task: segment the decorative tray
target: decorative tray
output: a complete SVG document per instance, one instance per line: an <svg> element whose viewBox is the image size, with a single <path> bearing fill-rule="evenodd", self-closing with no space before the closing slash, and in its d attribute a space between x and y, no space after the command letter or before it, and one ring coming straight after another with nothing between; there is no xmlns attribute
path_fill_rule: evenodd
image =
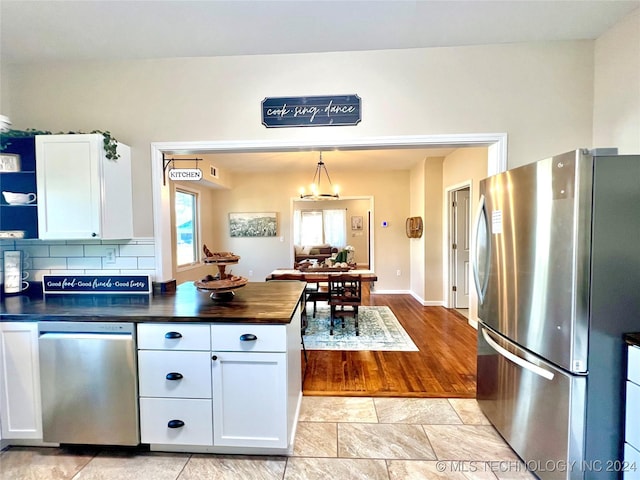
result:
<svg viewBox="0 0 640 480"><path fill-rule="evenodd" d="M194 284L198 289L209 291L221 292L228 291L239 288L244 286L248 283L248 279L244 277L231 275L224 279L205 281L195 281Z"/></svg>
<svg viewBox="0 0 640 480"><path fill-rule="evenodd" d="M216 264L221 263L227 263L231 264L236 263L240 260L240 256L236 255L227 252L222 252L220 253L214 254L210 256L203 258L203 263L212 263ZM227 255L222 254L224 253Z"/></svg>
<svg viewBox="0 0 640 480"><path fill-rule="evenodd" d="M235 295L234 290L243 287L248 283L248 279L244 277L230 275L226 275L225 279L220 279L208 281L195 281L194 284L198 290L210 292L210 298L215 301L227 302L233 299Z"/></svg>

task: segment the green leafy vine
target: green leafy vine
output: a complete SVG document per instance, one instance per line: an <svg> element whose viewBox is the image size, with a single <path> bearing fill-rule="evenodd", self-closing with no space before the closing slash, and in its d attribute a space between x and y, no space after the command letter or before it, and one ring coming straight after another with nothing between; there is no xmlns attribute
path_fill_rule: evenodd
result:
<svg viewBox="0 0 640 480"><path fill-rule="evenodd" d="M0 151L6 151L8 147L11 143L11 139L20 138L26 138L33 137L37 135L49 135L53 132L34 129L28 129L24 130L10 130L0 133ZM106 158L115 162L120 156L117 151L118 140L108 131L93 130L89 133L96 134L101 134L103 137L103 145ZM72 131L68 132L59 132L56 134L82 134L86 132L77 132Z"/></svg>

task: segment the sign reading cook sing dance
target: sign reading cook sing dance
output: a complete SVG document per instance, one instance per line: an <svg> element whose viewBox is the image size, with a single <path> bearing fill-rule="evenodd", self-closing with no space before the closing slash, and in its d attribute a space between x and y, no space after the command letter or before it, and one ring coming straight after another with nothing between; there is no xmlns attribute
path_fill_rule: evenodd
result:
<svg viewBox="0 0 640 480"><path fill-rule="evenodd" d="M169 178L174 181L197 181L202 179L202 171L198 168L187 168L175 169L169 169Z"/></svg>
<svg viewBox="0 0 640 480"><path fill-rule="evenodd" d="M282 127L313 126L334 126L357 125L361 120L361 98L354 94L349 95L298 97L266 97L262 103L262 122L267 128Z"/></svg>

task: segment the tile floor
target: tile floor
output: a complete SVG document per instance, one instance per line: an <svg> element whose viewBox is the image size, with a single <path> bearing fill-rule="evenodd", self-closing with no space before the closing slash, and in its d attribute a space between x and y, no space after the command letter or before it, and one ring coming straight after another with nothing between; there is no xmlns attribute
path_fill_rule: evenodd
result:
<svg viewBox="0 0 640 480"><path fill-rule="evenodd" d="M149 453L118 451L100 451L72 452L56 448L13 447L0 453L0 479L5 480L82 480L96 479L107 480L242 480L355 479L378 480L437 479L468 480L511 480L534 479L482 414L474 399L420 399L398 398L304 397L293 454L289 456L226 456L205 454Z"/></svg>

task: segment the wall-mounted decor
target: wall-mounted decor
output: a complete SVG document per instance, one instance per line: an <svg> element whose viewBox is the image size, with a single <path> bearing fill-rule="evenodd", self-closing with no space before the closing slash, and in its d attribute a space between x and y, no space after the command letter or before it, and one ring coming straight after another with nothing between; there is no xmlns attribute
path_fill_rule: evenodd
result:
<svg viewBox="0 0 640 480"><path fill-rule="evenodd" d="M267 97L262 102L262 123L266 128L316 126L333 126L356 125L361 121L361 100L358 95L352 94L350 95L316 96L306 97Z"/></svg>
<svg viewBox="0 0 640 480"><path fill-rule="evenodd" d="M351 216L351 229L354 230L362 230L363 228L363 217L361 216Z"/></svg>
<svg viewBox="0 0 640 480"><path fill-rule="evenodd" d="M260 212L258 213L229 213L230 237L275 237L277 234L277 212Z"/></svg>
<svg viewBox="0 0 640 480"><path fill-rule="evenodd" d="M407 237L412 238L421 238L423 231L423 222L421 217L417 216L415 217L411 217L407 218L406 223L406 233Z"/></svg>

